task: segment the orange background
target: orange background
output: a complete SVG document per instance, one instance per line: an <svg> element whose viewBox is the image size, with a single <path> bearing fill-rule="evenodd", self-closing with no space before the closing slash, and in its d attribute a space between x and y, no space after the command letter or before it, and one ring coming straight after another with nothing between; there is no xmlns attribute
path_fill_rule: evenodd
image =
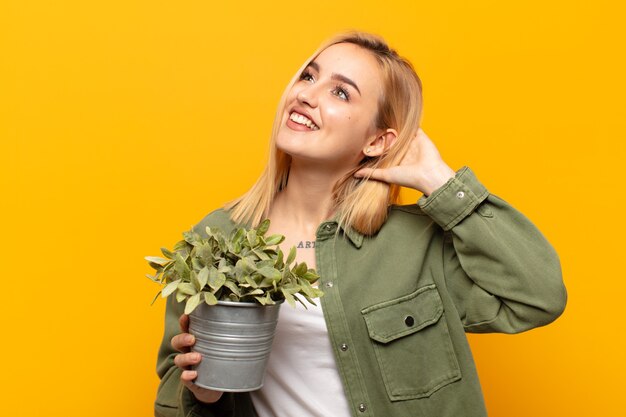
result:
<svg viewBox="0 0 626 417"><path fill-rule="evenodd" d="M625 120L624 9L617 2L527 1L331 1L216 4L208 1L50 1L4 0L0 5L0 151L2 288L1 314L4 333L0 354L4 359L0 396L3 416L150 416L156 388L155 359L161 336L164 301L148 306L158 288L143 276L151 271L142 257L159 254L159 246L172 247L184 231L222 203L243 193L262 170L276 104L289 78L324 38L339 30L354 28L378 32L413 62L424 84L424 128L452 169L468 164L487 188L529 216L559 252L570 300L563 316L550 326L517 335L469 335L491 417L566 416L623 416L624 326L621 316L626 287L621 266L624 229L621 219L626 193L617 165L624 161ZM420 196L414 191L402 194L408 204Z"/></svg>

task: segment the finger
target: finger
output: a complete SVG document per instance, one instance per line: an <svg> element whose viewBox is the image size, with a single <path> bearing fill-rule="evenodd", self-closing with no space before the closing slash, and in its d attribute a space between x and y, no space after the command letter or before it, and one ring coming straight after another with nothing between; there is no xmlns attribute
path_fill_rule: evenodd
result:
<svg viewBox="0 0 626 417"><path fill-rule="evenodd" d="M177 367L185 369L190 366L197 365L201 360L201 355L196 352L192 352L186 353L179 354L174 357L174 363Z"/></svg>
<svg viewBox="0 0 626 417"><path fill-rule="evenodd" d="M197 373L194 371L184 371L181 375L181 383L190 390L197 399L203 402L208 403L213 403L219 400L224 392L202 388L196 385L192 381L197 377Z"/></svg>
<svg viewBox="0 0 626 417"><path fill-rule="evenodd" d="M180 316L179 320L179 324L182 332L184 333L188 333L189 325L189 315L185 314L184 314Z"/></svg>
<svg viewBox="0 0 626 417"><path fill-rule="evenodd" d="M180 378L182 383L189 387L188 383L192 384L194 388L197 386L193 385L193 379L194 381L197 377L197 371L193 370L184 370L181 374Z"/></svg>
<svg viewBox="0 0 626 417"><path fill-rule="evenodd" d="M389 181L388 173L386 169L363 168L355 173L354 176L358 178L365 178L377 180L386 182L390 182Z"/></svg>
<svg viewBox="0 0 626 417"><path fill-rule="evenodd" d="M202 388L199 387L193 383L193 380L197 378L197 371L183 371L180 378L182 384L190 390L196 398L203 396L201 392Z"/></svg>
<svg viewBox="0 0 626 417"><path fill-rule="evenodd" d="M183 352L187 352L191 346L195 343L195 337L188 333L182 333L174 336L171 340L171 344L174 349Z"/></svg>

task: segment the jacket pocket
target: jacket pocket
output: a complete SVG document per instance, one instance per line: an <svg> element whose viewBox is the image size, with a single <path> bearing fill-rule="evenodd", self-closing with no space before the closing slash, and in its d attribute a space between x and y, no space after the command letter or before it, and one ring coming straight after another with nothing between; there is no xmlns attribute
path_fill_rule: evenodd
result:
<svg viewBox="0 0 626 417"><path fill-rule="evenodd" d="M410 294L365 308L361 312L365 320L389 398L394 401L427 397L439 389L461 378L460 368L453 347L446 321L443 316L443 305L435 284L422 287Z"/></svg>

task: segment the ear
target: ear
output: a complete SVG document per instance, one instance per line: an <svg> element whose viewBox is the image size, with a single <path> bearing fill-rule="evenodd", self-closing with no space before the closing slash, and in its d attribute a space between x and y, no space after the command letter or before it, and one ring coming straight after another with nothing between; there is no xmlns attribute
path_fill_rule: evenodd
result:
<svg viewBox="0 0 626 417"><path fill-rule="evenodd" d="M392 146L395 141L397 137L397 131L390 128L382 132L379 132L375 138L370 142L367 145L363 150L364 156L374 157L379 156Z"/></svg>

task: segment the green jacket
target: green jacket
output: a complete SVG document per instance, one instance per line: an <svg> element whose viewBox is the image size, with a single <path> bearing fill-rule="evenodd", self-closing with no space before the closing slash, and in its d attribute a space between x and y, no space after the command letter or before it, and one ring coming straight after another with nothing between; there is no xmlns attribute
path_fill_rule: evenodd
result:
<svg viewBox="0 0 626 417"><path fill-rule="evenodd" d="M323 222L317 229L315 251L320 285L326 294L320 299L345 392L354 417L483 417L487 415L476 369L465 333L517 333L550 323L562 314L567 300L558 254L537 228L522 214L496 195L489 193L468 167L464 167L428 197L422 196L415 205L390 206L388 219L375 236L366 237L352 229L338 231L335 219ZM255 415L248 393L227 393L214 405L201 404L179 383L180 371L173 363L172 337L179 332L178 321L184 307L168 297L164 338L159 352L157 371L161 380L155 406L156 416L211 416L246 417ZM229 231L235 226L221 208L209 214L193 229L202 235L207 225Z"/></svg>

